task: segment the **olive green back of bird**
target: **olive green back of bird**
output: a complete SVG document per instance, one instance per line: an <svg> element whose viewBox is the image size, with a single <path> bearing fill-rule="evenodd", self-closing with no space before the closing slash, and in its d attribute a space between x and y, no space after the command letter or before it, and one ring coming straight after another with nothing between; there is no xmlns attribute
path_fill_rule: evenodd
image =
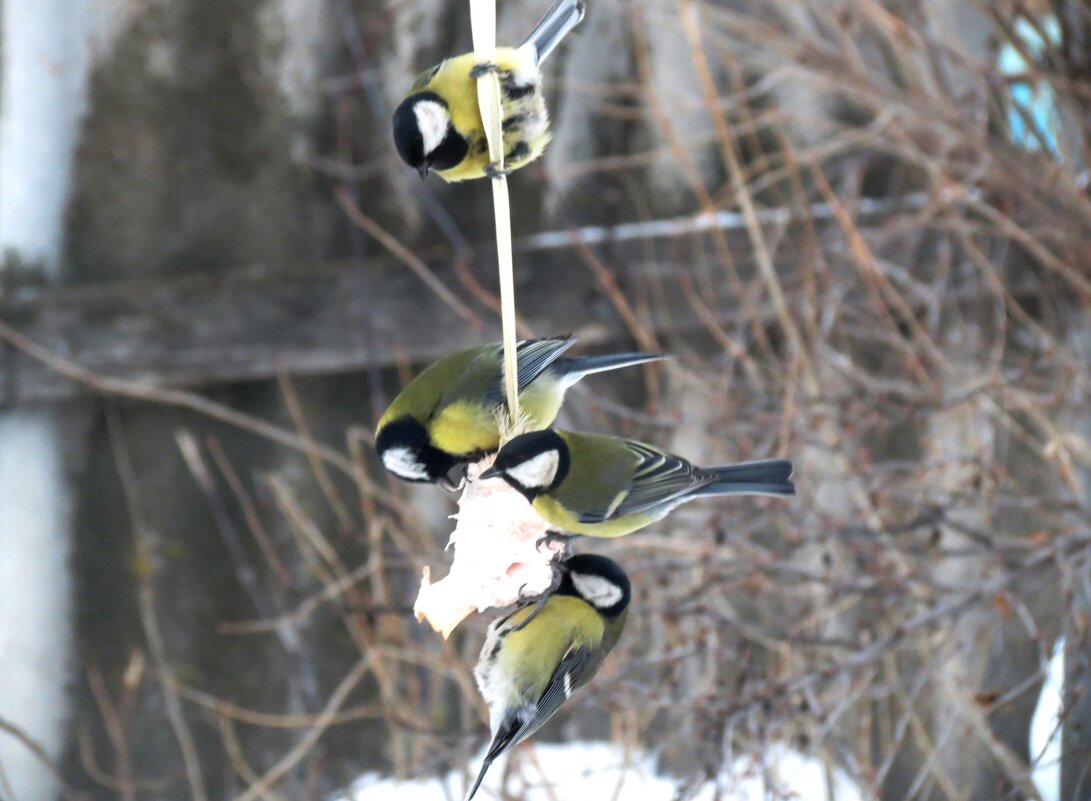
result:
<svg viewBox="0 0 1091 801"><path fill-rule="evenodd" d="M590 524L581 521L582 513L588 510L599 512L606 519L624 500L636 477L639 461L626 440L612 436L564 431L557 431L573 454L567 474L558 486L534 499L533 507L548 521L569 533L608 537L626 534L654 521L654 515L632 515Z"/></svg>
<svg viewBox="0 0 1091 801"><path fill-rule="evenodd" d="M524 686L514 688L520 697L537 701L545 691L554 670L529 669L530 666L558 666L569 651L578 648L592 648L599 645L605 633L605 619L585 601L577 597L555 595L549 599L534 619L525 628L506 634L504 646L500 654L500 666L510 675L532 677ZM506 623L513 627L518 626L534 609L528 605L514 612ZM594 671L590 671L583 683L590 679ZM564 633L565 637L551 636L558 633ZM617 641L620 629L610 646ZM617 621L610 621L612 629Z"/></svg>
<svg viewBox="0 0 1091 801"><path fill-rule="evenodd" d="M377 428L377 432L382 430L390 421L406 416L422 421L427 420L441 400L446 388L457 384L468 365L483 348L474 347L449 354L437 360L415 376L390 404L380 419Z"/></svg>
<svg viewBox="0 0 1091 801"><path fill-rule="evenodd" d="M535 461L542 467L557 464L554 476L530 491L534 508L546 520L564 532L611 538L628 534L662 518L679 505L693 499L715 495L742 494L783 496L794 494L790 461L774 459L704 468L648 444L611 436L561 431L526 434L509 442L498 456L494 468L509 471L509 477L531 477L525 472ZM547 449L535 459L532 449L524 467L511 463L532 441Z"/></svg>
<svg viewBox="0 0 1091 801"><path fill-rule="evenodd" d="M432 446L457 456L469 456L498 449L500 442L498 409L504 401L502 386L502 344L493 343L457 352L442 358L424 370L407 385L382 416L377 427L377 434L391 421L409 416L426 426ZM563 401L565 387L561 386L562 377L551 373L546 369L576 340L556 338L519 342L518 358L520 411L532 429L547 427L555 418Z"/></svg>
<svg viewBox="0 0 1091 801"><path fill-rule="evenodd" d="M552 595L537 613L532 606L523 606L495 625L483 650L497 649L495 663L485 659L475 672L475 679L490 709L490 724L496 738L485 768L492 758L534 734L574 692L593 680L605 658L617 643L625 627L629 610L628 605L615 617L605 617L580 597ZM528 624L519 628L533 614Z"/></svg>
<svg viewBox="0 0 1091 801"><path fill-rule="evenodd" d="M471 447L477 451L492 451L499 447L500 435L498 411L505 402L503 391L503 350L500 344L482 347L460 377L444 394L443 402L429 426L434 446L452 453L466 453ZM575 340L531 340L520 343L518 354L518 384L520 413L530 430L548 427L556 417L563 402L565 387L561 386L560 377L548 369Z"/></svg>
<svg viewBox="0 0 1091 801"><path fill-rule="evenodd" d="M492 738L476 779L466 799L472 799L494 759L539 729L580 688L591 681L623 632L631 600L631 583L619 564L597 554L576 554L559 564L559 582L554 593L535 606L524 606L491 624L474 671L475 681L489 707Z"/></svg>

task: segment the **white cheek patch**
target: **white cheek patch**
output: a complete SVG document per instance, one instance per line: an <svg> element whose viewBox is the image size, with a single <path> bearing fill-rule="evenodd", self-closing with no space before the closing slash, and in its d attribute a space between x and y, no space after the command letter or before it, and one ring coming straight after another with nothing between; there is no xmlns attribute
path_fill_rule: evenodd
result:
<svg viewBox="0 0 1091 801"><path fill-rule="evenodd" d="M553 481L556 475L559 463L559 454L557 450L548 450L508 470L508 475L524 488L541 488L548 487Z"/></svg>
<svg viewBox="0 0 1091 801"><path fill-rule="evenodd" d="M425 467L418 459L414 451L404 447L398 447L385 450L381 458L386 468L391 472L405 479L412 480L428 480L429 476Z"/></svg>
<svg viewBox="0 0 1091 801"><path fill-rule="evenodd" d="M448 111L442 104L431 100L422 100L413 106L418 128L421 134L423 142L423 150L426 155L434 151L442 142L446 136L450 118Z"/></svg>
<svg viewBox="0 0 1091 801"><path fill-rule="evenodd" d="M574 586L581 597L599 609L607 609L618 603L623 597L623 590L612 582L600 576L590 575L573 572L571 576Z"/></svg>

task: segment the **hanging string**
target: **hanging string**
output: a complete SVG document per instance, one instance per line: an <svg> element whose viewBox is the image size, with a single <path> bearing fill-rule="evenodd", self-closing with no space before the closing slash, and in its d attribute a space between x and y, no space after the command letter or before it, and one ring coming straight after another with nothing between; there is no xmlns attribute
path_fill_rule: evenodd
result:
<svg viewBox="0 0 1091 801"><path fill-rule="evenodd" d="M508 412L508 419L505 434L514 434L519 418L519 405L517 389L517 342L509 197L506 176L501 175L492 180L500 285L504 367L504 386ZM481 76L477 81L478 100L489 149L489 159L502 170L504 165L499 78L494 71ZM494 63L496 46L496 0L469 0L474 51L477 63Z"/></svg>

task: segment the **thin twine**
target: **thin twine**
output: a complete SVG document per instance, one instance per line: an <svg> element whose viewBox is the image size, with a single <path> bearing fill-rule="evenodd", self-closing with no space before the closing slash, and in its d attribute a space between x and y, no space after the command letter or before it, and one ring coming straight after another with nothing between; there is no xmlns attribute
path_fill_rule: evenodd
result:
<svg viewBox="0 0 1091 801"><path fill-rule="evenodd" d="M500 175L492 180L499 274L503 339L504 384L508 412L506 424L502 428L502 440L515 433L520 419L517 386L517 338L509 196L506 176ZM489 150L489 159L502 170L504 165L499 78L495 71L480 76L477 84L478 100ZM469 0L475 59L479 63L495 63L496 45L496 0Z"/></svg>

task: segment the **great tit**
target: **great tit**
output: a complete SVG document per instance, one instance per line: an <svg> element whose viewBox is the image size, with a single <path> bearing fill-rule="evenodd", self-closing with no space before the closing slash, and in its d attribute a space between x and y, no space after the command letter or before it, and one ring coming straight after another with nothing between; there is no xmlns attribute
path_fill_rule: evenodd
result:
<svg viewBox="0 0 1091 801"><path fill-rule="evenodd" d="M431 170L448 182L496 176L498 170L490 161L477 95L477 78L485 71L497 71L500 81L505 173L537 160L550 140L549 117L541 87L540 65L566 34L582 20L585 9L583 0L558 0L520 47L497 47L494 64L478 64L472 52L448 59L419 75L393 116L393 133L396 149L403 160L425 179Z"/></svg>
<svg viewBox="0 0 1091 801"><path fill-rule="evenodd" d="M589 682L619 639L627 619L631 594L630 580L617 563L600 555L584 554L572 556L560 564L561 575L560 586L528 624L520 625L534 610L527 604L491 624L474 675L479 690L489 706L492 740L479 773L466 800L472 799L494 759L539 729L576 690Z"/></svg>
<svg viewBox="0 0 1091 801"><path fill-rule="evenodd" d="M376 449L386 469L404 481L441 483L449 489L459 484L465 464L499 448L498 412L504 403L502 343L494 343L448 354L425 369L404 388L380 418L376 432ZM574 338L551 338L520 341L517 348L518 384L521 413L532 430L549 426L559 412L566 390L588 374L663 359L660 354L638 353L562 358L562 354L576 342Z"/></svg>
<svg viewBox="0 0 1091 801"><path fill-rule="evenodd" d="M517 436L503 446L491 467L480 475L481 479L500 477L521 493L545 520L567 533L603 537L627 535L662 518L681 504L702 497L733 494L782 496L794 494L791 462L784 460L765 460L708 468L697 467L682 458L643 443L618 437L547 429Z"/></svg>

